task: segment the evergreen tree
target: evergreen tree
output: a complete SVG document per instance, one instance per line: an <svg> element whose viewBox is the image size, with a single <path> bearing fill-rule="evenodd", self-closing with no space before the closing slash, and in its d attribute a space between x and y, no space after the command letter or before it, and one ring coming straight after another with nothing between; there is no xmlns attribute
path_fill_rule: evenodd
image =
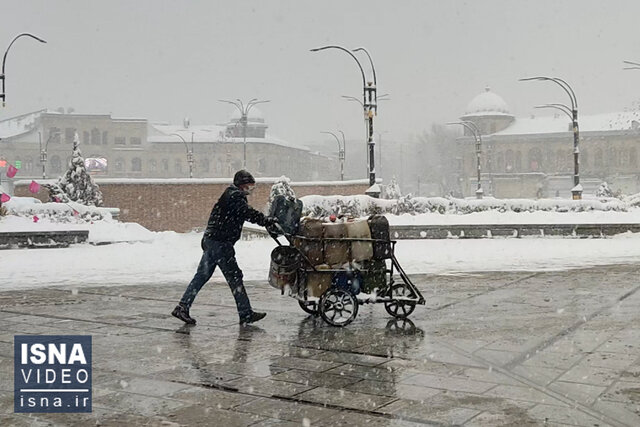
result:
<svg viewBox="0 0 640 427"><path fill-rule="evenodd" d="M59 180L57 184L59 188L71 201L90 206L101 206L103 202L101 191L87 171L85 166L85 162L79 147L79 139L77 131L74 136L73 155L67 171ZM58 194L51 195L51 197L58 197L61 202L65 199ZM58 192L53 186L54 193Z"/></svg>
<svg viewBox="0 0 640 427"><path fill-rule="evenodd" d="M384 198L387 199L398 199L402 197L401 191L395 176L393 176L393 177L388 185L386 186L384 194Z"/></svg>

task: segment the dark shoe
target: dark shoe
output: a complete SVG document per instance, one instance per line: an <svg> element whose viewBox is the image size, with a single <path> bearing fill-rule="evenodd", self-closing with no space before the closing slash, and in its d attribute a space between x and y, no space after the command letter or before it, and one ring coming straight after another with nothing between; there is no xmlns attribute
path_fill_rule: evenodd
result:
<svg viewBox="0 0 640 427"><path fill-rule="evenodd" d="M181 304L178 304L174 309L171 314L175 317L179 319L188 324L195 324L196 320L191 317L190 317L188 308Z"/></svg>
<svg viewBox="0 0 640 427"><path fill-rule="evenodd" d="M266 316L266 313L258 312L252 312L250 316L246 318L240 320L240 325L245 325L256 322L262 319Z"/></svg>

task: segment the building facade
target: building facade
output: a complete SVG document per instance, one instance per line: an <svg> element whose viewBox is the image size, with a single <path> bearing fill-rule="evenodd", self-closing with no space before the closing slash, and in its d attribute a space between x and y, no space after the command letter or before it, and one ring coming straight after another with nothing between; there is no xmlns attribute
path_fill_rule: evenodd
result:
<svg viewBox="0 0 640 427"><path fill-rule="evenodd" d="M511 115L505 101L488 88L470 102L460 120L474 122L481 131L482 144L481 161L481 176L484 192L500 198L572 196L574 167L573 128L570 118L562 114L541 117L517 118ZM612 190L628 194L640 192L640 173L638 154L640 143L640 111L626 111L604 114L579 116L579 176L585 195L592 194L602 182L607 182ZM457 140L457 166L461 191L466 196L473 196L477 185L477 161L473 135L465 128L465 134Z"/></svg>
<svg viewBox="0 0 640 427"><path fill-rule="evenodd" d="M245 152L247 168L256 176L273 177L284 175L296 181L306 181L335 179L336 159L312 152L308 148L274 137L267 132L268 127L258 110L253 108L245 126L235 115L226 124L191 126L187 119L180 125L150 123L147 119L116 118L105 115L43 110L0 121L0 173L4 173L9 163L19 168L20 179L42 177L42 164L46 165L45 176L55 178L65 171L71 157L74 137L77 131L84 159L96 159L86 162L92 174L102 177L145 178L185 178L192 174L194 178L229 178L244 164ZM46 151L46 161L42 162L43 151Z"/></svg>

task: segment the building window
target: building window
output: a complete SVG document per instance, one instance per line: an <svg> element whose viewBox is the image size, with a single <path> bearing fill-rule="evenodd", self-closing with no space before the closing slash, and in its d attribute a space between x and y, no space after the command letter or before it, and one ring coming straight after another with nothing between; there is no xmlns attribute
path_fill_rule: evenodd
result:
<svg viewBox="0 0 640 427"><path fill-rule="evenodd" d="M202 172L207 173L210 171L210 162L208 158L202 158L200 162L200 168Z"/></svg>
<svg viewBox="0 0 640 427"><path fill-rule="evenodd" d="M496 156L496 167L498 172L503 172L504 168L504 153L500 152L498 152Z"/></svg>
<svg viewBox="0 0 640 427"><path fill-rule="evenodd" d="M103 145L107 145L108 143L108 131L103 131L102 134L102 143Z"/></svg>
<svg viewBox="0 0 640 427"><path fill-rule="evenodd" d="M183 169L182 166L182 160L180 159L175 159L175 171L176 173L181 174Z"/></svg>
<svg viewBox="0 0 640 427"><path fill-rule="evenodd" d="M50 164L50 171L53 173L60 173L62 169L61 166L61 161L59 156L55 155L51 157Z"/></svg>
<svg viewBox="0 0 640 427"><path fill-rule="evenodd" d="M260 158L258 161L258 172L261 173L265 173L266 171L266 167L267 163L265 159L264 158Z"/></svg>
<svg viewBox="0 0 640 427"><path fill-rule="evenodd" d="M130 140L130 144L133 145L141 145L141 138L139 137L131 137Z"/></svg>
<svg viewBox="0 0 640 427"><path fill-rule="evenodd" d="M126 141L125 137L115 137L114 142L115 145L125 145Z"/></svg>
<svg viewBox="0 0 640 427"><path fill-rule="evenodd" d="M135 172L139 172L142 170L141 163L142 165L141 159L136 157L132 159L132 163L131 170Z"/></svg>
<svg viewBox="0 0 640 427"><path fill-rule="evenodd" d="M56 144L61 142L61 134L60 136L61 131L59 128L55 127L50 127L49 130L48 137L47 137L49 142L52 143L56 143Z"/></svg>
<svg viewBox="0 0 640 427"><path fill-rule="evenodd" d="M88 145L90 141L90 133L87 131L83 131L83 137L82 141L83 145Z"/></svg>
<svg viewBox="0 0 640 427"><path fill-rule="evenodd" d="M124 161L122 158L118 158L115 162L114 168L116 172L123 172L124 170Z"/></svg>
<svg viewBox="0 0 640 427"><path fill-rule="evenodd" d="M74 128L65 128L65 142L68 143L73 143L76 131L76 129Z"/></svg>
<svg viewBox="0 0 640 427"><path fill-rule="evenodd" d="M510 149L506 151L505 158L505 172L513 172L515 160L514 153L511 149Z"/></svg>
<svg viewBox="0 0 640 427"><path fill-rule="evenodd" d="M149 171L152 172L156 172L157 170L157 163L155 159L152 159L148 161L149 167Z"/></svg>
<svg viewBox="0 0 640 427"><path fill-rule="evenodd" d="M25 160L24 165L23 164L25 172L31 172L33 169L33 160L31 157L27 157Z"/></svg>
<svg viewBox="0 0 640 427"><path fill-rule="evenodd" d="M165 172L169 172L169 160L167 159L163 159L162 162L162 171Z"/></svg>
<svg viewBox="0 0 640 427"><path fill-rule="evenodd" d="M97 128L93 128L91 131L91 144L94 145L98 145L101 143L100 138L101 136L100 132Z"/></svg>
<svg viewBox="0 0 640 427"><path fill-rule="evenodd" d="M529 158L529 170L532 172L537 172L543 169L542 160L542 154L539 148L534 148L529 150L528 156Z"/></svg>
<svg viewBox="0 0 640 427"><path fill-rule="evenodd" d="M629 151L629 165L633 167L637 166L637 151L635 147L631 147Z"/></svg>

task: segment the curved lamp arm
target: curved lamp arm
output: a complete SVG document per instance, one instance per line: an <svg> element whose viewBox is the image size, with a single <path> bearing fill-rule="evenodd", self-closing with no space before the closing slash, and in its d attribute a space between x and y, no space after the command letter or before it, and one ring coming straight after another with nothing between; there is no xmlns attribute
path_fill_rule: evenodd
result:
<svg viewBox="0 0 640 427"><path fill-rule="evenodd" d="M369 53L366 48L362 47L353 50L353 52L361 51L365 52L369 60L372 69L374 86L375 85L377 88L377 82L376 73L373 61Z"/></svg>
<svg viewBox="0 0 640 427"><path fill-rule="evenodd" d="M542 81L549 81L553 82L562 88L566 92L570 99L572 107L572 110L577 110L578 105L577 103L577 99L573 90L567 82L561 79L554 77L537 76L533 77L518 79L521 81L535 81L533 80Z"/></svg>
<svg viewBox="0 0 640 427"><path fill-rule="evenodd" d="M181 139L185 146L187 154L189 154L189 150L188 145L185 139L180 135L176 133L173 133L169 135L172 136L176 136Z"/></svg>
<svg viewBox="0 0 640 427"><path fill-rule="evenodd" d="M313 52L317 52L322 50L331 49L338 49L343 51L350 55L354 60L357 64L360 70L362 78L363 86L364 87L366 87L366 80L364 71L360 62L357 58L352 52L345 48L340 46L330 45L312 49L309 51Z"/></svg>
<svg viewBox="0 0 640 427"><path fill-rule="evenodd" d="M570 120L573 120L573 116L571 111L568 106L567 106L563 104L545 104L543 105L535 106L534 108L542 109L543 108L551 108L559 110L566 114Z"/></svg>

